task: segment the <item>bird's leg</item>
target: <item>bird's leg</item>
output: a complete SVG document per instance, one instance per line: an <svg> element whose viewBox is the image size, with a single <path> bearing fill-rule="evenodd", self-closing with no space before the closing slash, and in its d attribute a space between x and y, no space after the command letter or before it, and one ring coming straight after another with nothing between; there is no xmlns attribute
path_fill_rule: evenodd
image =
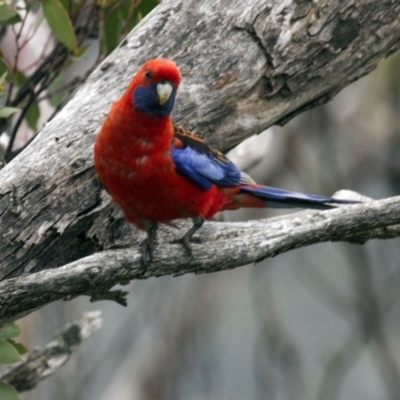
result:
<svg viewBox="0 0 400 400"><path fill-rule="evenodd" d="M143 265L147 268L151 263L153 259L153 252L154 252L157 235L157 230L158 226L156 221L146 220L144 224L145 224L145 229L147 234L147 238L141 243L142 259Z"/></svg>
<svg viewBox="0 0 400 400"><path fill-rule="evenodd" d="M182 238L175 241L172 243L178 243L182 244L189 256L192 257L192 249L190 243L192 240L192 238L196 231L201 228L205 221L204 218L198 216L193 218L192 217L193 225L186 233Z"/></svg>

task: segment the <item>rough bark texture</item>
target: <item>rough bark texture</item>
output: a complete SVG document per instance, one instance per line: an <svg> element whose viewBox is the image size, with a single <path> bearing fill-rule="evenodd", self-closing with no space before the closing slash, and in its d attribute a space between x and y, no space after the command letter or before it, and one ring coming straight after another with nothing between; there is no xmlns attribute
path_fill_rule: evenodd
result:
<svg viewBox="0 0 400 400"><path fill-rule="evenodd" d="M183 78L174 113L175 120L206 138L208 142L224 150L230 149L246 137L260 132L273 124L283 123L304 110L329 100L342 88L374 69L379 60L400 47L400 4L396 1L371 0L289 1L233 0L229 2L205 0L164 0L127 38L121 45L92 75L74 98L53 121L44 128L30 146L0 172L0 280L60 266L102 250L128 247L138 243L140 235L126 224L106 193L102 191L93 169L92 148L95 135L111 103L121 93L140 64L147 59L159 56L166 56L175 60L181 67ZM151 272L168 262L175 265L172 273L192 271L205 262L209 267L197 272L216 270L222 265L237 266L272 254L256 251L262 241L241 236L241 252L249 255L230 262L229 244L215 246L228 252L208 252L199 260L189 262L177 248L161 247L163 264L156 263ZM311 243L331 239L321 230L310 228L304 242ZM371 220L363 222L362 230L374 229L378 214L370 214ZM3 316L10 315L9 305L3 303ZM106 257L111 266L115 252ZM48 301L62 297L53 292ZM171 235L168 229L163 231L166 238ZM24 293L14 294L22 301ZM85 290L79 290L71 295L83 294ZM396 219L385 226L400 222ZM358 213L353 213L355 225ZM292 235L288 232L286 238L290 241ZM31 297L33 309L36 300ZM233 225L238 229L243 225Z"/></svg>
<svg viewBox="0 0 400 400"><path fill-rule="evenodd" d="M68 300L80 295L90 295L92 301L103 300L113 300L126 306L125 292L120 290L111 290L115 284L126 284L133 279L143 279L166 275L179 275L187 273L207 273L230 269L238 266L260 261L268 257L273 257L284 252L316 243L330 241L347 241L355 243L362 243L372 238L386 238L400 236L400 197L394 197L389 199L351 206L323 212L306 211L287 217L241 223L210 223L206 225L204 235L205 243L194 245L193 259L189 258L180 245L161 244L157 247L154 260L150 267L146 269L142 267L141 254L135 249L113 250L97 253L59 268L21 276L0 282L0 325L16 319L50 302L61 299Z"/></svg>

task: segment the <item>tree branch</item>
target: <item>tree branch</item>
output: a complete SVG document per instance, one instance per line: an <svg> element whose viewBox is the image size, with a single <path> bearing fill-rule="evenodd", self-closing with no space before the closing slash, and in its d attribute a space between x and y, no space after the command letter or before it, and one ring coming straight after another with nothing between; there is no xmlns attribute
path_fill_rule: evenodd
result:
<svg viewBox="0 0 400 400"><path fill-rule="evenodd" d="M0 247L0 280L61 266L100 251L128 247L140 240L137 231L132 232L99 184L93 169L92 150L95 135L111 103L122 91L143 60L163 55L174 59L181 67L183 78L174 115L175 120L196 131L213 145L228 150L250 135L258 133L275 123L284 123L295 115L330 99L342 88L375 68L379 60L400 47L400 4L392 1L349 0L324 2L308 2L244 0L232 0L228 9L223 1L164 0L129 36L120 46L91 76L75 97L20 155L0 171L0 224L2 232ZM95 278L109 269L103 263L130 265L136 273L129 272L129 278L160 274L167 273L203 272L232 267L261 259L294 247L326 240L347 240L346 229L341 235L332 236L331 226L321 223L328 216L339 216L342 211L333 211L328 213L306 214L316 216L300 236L269 238L261 230L268 226L264 223L253 234L248 224L221 225L209 224L214 229L224 229L241 238L223 242L223 232L219 242L196 248L201 255L188 263L177 246L160 246L154 266L146 274L138 268L139 256L135 250L102 253L43 274L43 278L65 273L66 269L95 268ZM12 282L29 282L39 291L32 295L30 309L41 306L46 299L37 293L47 293L49 300L86 293L94 296L90 275L85 285L81 278L75 291L68 285L59 293L48 292L45 283L40 287L33 274ZM345 209L354 211L346 224L364 234L363 239L374 237L370 232L376 222L363 220L364 211L373 205ZM12 292L15 298L5 297L9 303L3 305L4 316L15 316L28 310L17 306L16 299L26 305L25 290ZM380 235L385 229L395 235L390 226L400 221L383 224L379 219ZM111 287L117 281L110 275L104 285ZM201 253L210 256L210 245L215 252L212 258L202 258ZM169 230L162 233L163 240L170 236ZM290 227L296 232L296 219Z"/></svg>
<svg viewBox="0 0 400 400"><path fill-rule="evenodd" d="M48 377L54 373L66 363L82 342L90 338L93 334L101 328L102 320L100 311L86 312L81 318L66 326L55 335L55 340L46 345L45 349L36 349L23 357L23 361L12 365L4 372L0 374L0 379L11 385L19 392L33 389L42 380Z"/></svg>
<svg viewBox="0 0 400 400"><path fill-rule="evenodd" d="M141 255L138 249L112 250L98 253L58 268L13 278L0 283L0 324L14 320L50 302L61 299L69 300L80 295L90 295L92 300L113 300L126 306L125 292L120 290L110 290L117 284L126 284L133 279L143 279L166 275L179 275L187 273L207 273L224 270L259 261L297 248L328 241L346 241L360 243L373 238L386 238L400 236L400 196L383 200L357 205L341 207L330 211L306 211L288 216L261 221L252 221L244 223L207 223L200 236L204 243L194 246L194 257L189 260L181 245L161 244L156 249L154 261L148 269L144 269L141 263Z"/></svg>

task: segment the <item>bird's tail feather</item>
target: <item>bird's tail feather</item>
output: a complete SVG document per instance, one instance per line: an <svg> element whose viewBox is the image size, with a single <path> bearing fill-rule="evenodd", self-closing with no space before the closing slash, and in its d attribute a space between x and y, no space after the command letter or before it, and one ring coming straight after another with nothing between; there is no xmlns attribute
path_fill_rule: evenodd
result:
<svg viewBox="0 0 400 400"><path fill-rule="evenodd" d="M358 201L335 198L319 195L302 193L271 187L259 185L244 185L240 187L240 191L237 197L241 197L240 203L240 207L261 207L284 208L300 208L323 209L329 209L334 208L339 205L350 204L355 204L359 203ZM244 194L244 196L240 196L240 194Z"/></svg>

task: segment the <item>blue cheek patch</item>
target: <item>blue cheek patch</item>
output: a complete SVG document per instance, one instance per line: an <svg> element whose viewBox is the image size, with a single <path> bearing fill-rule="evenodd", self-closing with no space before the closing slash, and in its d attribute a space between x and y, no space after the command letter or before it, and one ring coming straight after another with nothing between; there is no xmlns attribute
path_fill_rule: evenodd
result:
<svg viewBox="0 0 400 400"><path fill-rule="evenodd" d="M171 114L175 100L176 92L177 91L173 90L170 97L167 102L163 105L157 104L157 96L156 85L152 85L150 86L138 86L132 94L132 98L134 107L143 112L152 116L163 117Z"/></svg>
<svg viewBox="0 0 400 400"><path fill-rule="evenodd" d="M148 87L140 86L136 88L132 94L134 106L141 111L147 112L145 111L151 107L151 106L156 104L156 101L157 97L156 92L153 87Z"/></svg>

